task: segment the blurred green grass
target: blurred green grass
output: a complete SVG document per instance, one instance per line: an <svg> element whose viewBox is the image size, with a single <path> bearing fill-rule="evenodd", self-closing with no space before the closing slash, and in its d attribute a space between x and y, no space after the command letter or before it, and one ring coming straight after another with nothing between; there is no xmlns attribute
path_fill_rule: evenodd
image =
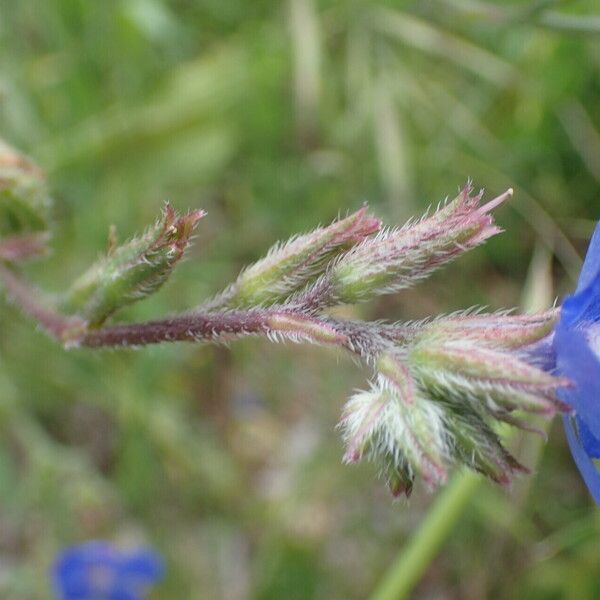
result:
<svg viewBox="0 0 600 600"><path fill-rule="evenodd" d="M53 256L30 267L32 277L57 293L105 248L110 223L124 238L153 220L165 198L180 208L207 208L193 252L161 293L127 311L125 318L144 319L191 307L230 281L244 264L260 256L274 241L322 223L366 200L390 223L396 223L453 193L469 177L493 194L514 186L517 196L497 217L508 232L411 292L355 310L363 318L411 318L477 304L498 308L517 305L533 249L538 242L554 253L555 292L560 296L572 286L585 244L600 213L600 29L595 1L487 2L468 0L382 1L378 2L195 0L4 0L0 6L0 135L31 154L47 169L56 201ZM343 399L367 377L346 360L321 349L277 346L249 339L227 349L178 345L133 352L63 352L5 304L0 319L0 597L15 600L50 598L46 569L59 547L94 536L153 543L169 560L169 576L152 598L358 599L366 597L407 538L416 530L433 497L419 489L408 505L392 502L370 466L342 467L341 444L335 426ZM600 581L596 562L600 521L570 459L557 422L525 499L517 506L506 492L483 485L459 527L414 594L419 598L593 598Z"/></svg>

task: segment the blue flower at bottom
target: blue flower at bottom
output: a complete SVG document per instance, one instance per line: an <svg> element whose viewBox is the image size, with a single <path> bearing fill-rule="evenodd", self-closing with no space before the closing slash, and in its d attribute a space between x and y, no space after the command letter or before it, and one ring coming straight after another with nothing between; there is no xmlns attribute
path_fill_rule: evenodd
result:
<svg viewBox="0 0 600 600"><path fill-rule="evenodd" d="M600 505L600 470L594 461L600 458L600 222L591 240L576 291L573 295L566 298L561 308L561 318L555 330L554 345L557 373L571 380L572 387L563 389L560 394L562 399L574 409L574 415L564 417L565 430L572 454L584 480L596 502Z"/></svg>
<svg viewBox="0 0 600 600"><path fill-rule="evenodd" d="M121 550L106 542L100 541L92 541L65 549L57 558L52 569L52 578L58 597L62 600L143 600L149 587L161 580L165 571L163 561L157 553L149 549Z"/></svg>

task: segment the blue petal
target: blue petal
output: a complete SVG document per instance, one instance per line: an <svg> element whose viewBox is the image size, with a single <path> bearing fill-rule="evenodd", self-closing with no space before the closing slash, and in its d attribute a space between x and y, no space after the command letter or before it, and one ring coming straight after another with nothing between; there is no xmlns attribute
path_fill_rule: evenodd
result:
<svg viewBox="0 0 600 600"><path fill-rule="evenodd" d="M143 597L140 592L135 592L129 589L119 586L110 592L106 597L100 600L143 600ZM95 598L92 600L96 600Z"/></svg>
<svg viewBox="0 0 600 600"><path fill-rule="evenodd" d="M66 600L83 600L90 597L94 588L94 583L91 573L91 568L101 568L113 573L117 568L119 560L118 553L108 544L98 541L93 541L66 549L57 557L52 570L52 576L55 587L60 596Z"/></svg>
<svg viewBox="0 0 600 600"><path fill-rule="evenodd" d="M576 417L576 424L580 442L588 456L595 459L600 459L600 441L589 429L584 421L580 417Z"/></svg>
<svg viewBox="0 0 600 600"><path fill-rule="evenodd" d="M600 222L590 242L575 294L566 299L561 308L561 318L556 328L553 343L556 356L556 366L559 374L571 380L575 387L563 389L558 395L575 409L577 417L565 417L564 422L566 434L572 454L584 480L596 502L600 505L600 473L592 460L600 457L600 360L590 346L588 338L589 328L595 323L600 322Z"/></svg>
<svg viewBox="0 0 600 600"><path fill-rule="evenodd" d="M163 578L165 570L164 564L160 556L155 552L149 549L141 549L124 557L123 564L123 572L128 579L132 581L149 584L157 582Z"/></svg>
<svg viewBox="0 0 600 600"><path fill-rule="evenodd" d="M591 240L575 294L565 299L561 308L561 323L572 327L588 322L598 322L600 318L600 223L599 223Z"/></svg>
<svg viewBox="0 0 600 600"><path fill-rule="evenodd" d="M64 550L58 557L55 563L55 567L56 571L62 574L67 574L84 569L91 565L100 564L111 568L117 565L119 561L119 555L110 544L100 541L91 541L79 545L70 547Z"/></svg>
<svg viewBox="0 0 600 600"><path fill-rule="evenodd" d="M590 285L580 292L572 296L567 297L563 303L561 309L561 323L569 328L600 321L600 275Z"/></svg>
<svg viewBox="0 0 600 600"><path fill-rule="evenodd" d="M575 429L575 422L572 417L563 417L565 430L570 449L576 464L590 492L597 504L600 504L600 473L590 457L588 455L582 445Z"/></svg>
<svg viewBox="0 0 600 600"><path fill-rule="evenodd" d="M554 336L547 336L547 337L526 347L522 350L522 354L525 361L547 372L554 372L556 369L556 350L554 346Z"/></svg>
<svg viewBox="0 0 600 600"><path fill-rule="evenodd" d="M165 569L161 557L150 549L141 549L128 552L124 552L105 542L99 541L92 541L67 549L60 554L55 562L52 572L52 576L57 593L62 600L143 600L145 590L163 577Z"/></svg>
<svg viewBox="0 0 600 600"><path fill-rule="evenodd" d="M593 437L600 439L600 361L589 345L585 330L568 328L561 320L556 328L554 342L557 361L557 367L559 374L571 380L573 387L563 389L559 391L559 397L573 407L579 417L585 424Z"/></svg>
<svg viewBox="0 0 600 600"><path fill-rule="evenodd" d="M588 248L585 261L581 271L576 292L577 294L586 288L595 280L600 276L600 221L596 227Z"/></svg>

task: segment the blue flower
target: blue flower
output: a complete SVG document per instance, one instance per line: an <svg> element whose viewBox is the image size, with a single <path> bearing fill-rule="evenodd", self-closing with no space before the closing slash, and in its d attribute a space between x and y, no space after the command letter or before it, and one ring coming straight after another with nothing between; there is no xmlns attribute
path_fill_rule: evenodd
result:
<svg viewBox="0 0 600 600"><path fill-rule="evenodd" d="M164 566L161 557L150 549L136 549L128 551L121 550L108 543L101 541L92 541L65 549L57 558L52 569L52 575L54 586L60 600L142 600L148 588L160 580L164 574Z"/></svg>
<svg viewBox="0 0 600 600"><path fill-rule="evenodd" d="M584 480L596 502L600 505L600 467L594 461L600 458L600 222L592 238L575 293L565 299L561 309L561 318L555 330L554 349L556 356L556 368L559 374L571 380L572 387L563 389L560 393L561 398L573 408L574 413L564 417L565 431L572 454Z"/></svg>

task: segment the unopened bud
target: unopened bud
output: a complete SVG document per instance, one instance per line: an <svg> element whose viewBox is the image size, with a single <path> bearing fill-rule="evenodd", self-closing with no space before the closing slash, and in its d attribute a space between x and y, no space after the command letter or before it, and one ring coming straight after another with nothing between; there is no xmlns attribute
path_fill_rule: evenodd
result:
<svg viewBox="0 0 600 600"><path fill-rule="evenodd" d="M430 332L441 338L453 339L460 338L494 348L516 349L539 341L551 333L558 320L560 314L558 310L554 309L542 313L527 315L489 314L457 314L439 318L434 320L422 327L422 333Z"/></svg>
<svg viewBox="0 0 600 600"><path fill-rule="evenodd" d="M402 496L410 497L412 492L415 478L415 474L408 461L400 456L398 460L391 462L382 469L382 474L385 479L389 489L394 498L398 498Z"/></svg>
<svg viewBox="0 0 600 600"><path fill-rule="evenodd" d="M330 225L292 239L285 243L276 245L270 249L265 257L242 272L235 283L222 294L213 304L235 307L252 307L271 304L283 300L322 271L335 254L349 248L380 228L382 222L366 213L368 208L364 207L346 218L336 221Z"/></svg>
<svg viewBox="0 0 600 600"><path fill-rule="evenodd" d="M409 223L402 228L385 231L350 250L332 267L328 275L331 284L330 303L338 302L351 304L368 300L375 295L392 293L412 285L446 263L468 250L477 246L500 231L494 224L490 211L510 196L512 190L483 206L479 205L481 195L471 197L469 188L465 188L456 199L434 214L419 221Z"/></svg>
<svg viewBox="0 0 600 600"><path fill-rule="evenodd" d="M179 217L168 203L164 208L162 218L143 235L111 250L108 255L102 258L74 283L64 302L65 309L75 312L88 321L91 327L98 327L115 311L131 303L144 298L156 291L168 278L176 265L183 256L197 222L206 214L201 209Z"/></svg>
<svg viewBox="0 0 600 600"><path fill-rule="evenodd" d="M377 382L370 391L357 393L347 402L341 423L347 447L345 462L356 462L365 455L378 464L394 494L410 493L415 475L420 475L431 488L442 483L447 479L446 461L448 454L443 412L437 405L420 395L406 369L399 358L385 353L379 360L387 374L378 375Z"/></svg>
<svg viewBox="0 0 600 600"><path fill-rule="evenodd" d="M557 389L568 384L567 380L555 377L521 359L516 353L488 347L468 338L449 338L437 331L433 336L431 331L419 339L409 353L409 363L421 386L431 395L452 398L459 404L468 404L478 411L494 411L499 408L509 411L518 409L529 412L553 413L564 409L564 405L554 396Z"/></svg>
<svg viewBox="0 0 600 600"><path fill-rule="evenodd" d="M456 460L472 469L485 475L494 481L503 485L509 484L514 474L527 471L503 446L498 437L485 421L474 412L465 407L458 408L447 403L446 422L451 440L452 451Z"/></svg>

